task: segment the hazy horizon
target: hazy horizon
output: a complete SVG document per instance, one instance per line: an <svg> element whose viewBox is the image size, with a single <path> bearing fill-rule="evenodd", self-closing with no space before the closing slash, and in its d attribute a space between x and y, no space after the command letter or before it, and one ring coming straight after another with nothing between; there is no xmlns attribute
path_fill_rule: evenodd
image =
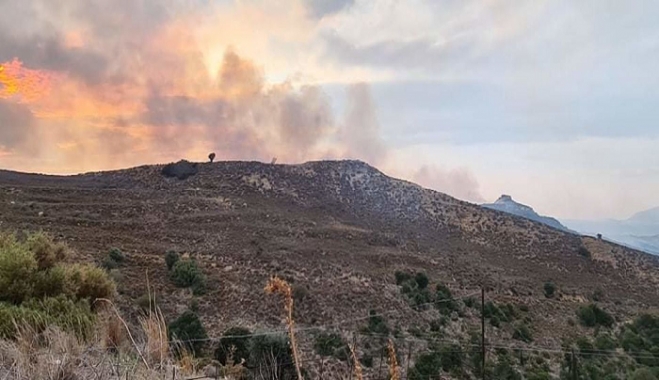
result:
<svg viewBox="0 0 659 380"><path fill-rule="evenodd" d="M0 168L20 171L67 174L174 161L183 158L200 161L213 150L218 158L296 163L322 159L361 159L390 174L475 203L492 202L504 193L546 215L562 219L625 219L637 212L659 206L659 108L659 74L654 67L659 60L659 30L653 16L659 12L659 4L647 0L628 3L589 0L578 3L562 0L515 4L500 0L437 1L287 0L281 2L213 0L129 0L89 2L82 0L13 2L0 0L4 11L0 16Z"/></svg>

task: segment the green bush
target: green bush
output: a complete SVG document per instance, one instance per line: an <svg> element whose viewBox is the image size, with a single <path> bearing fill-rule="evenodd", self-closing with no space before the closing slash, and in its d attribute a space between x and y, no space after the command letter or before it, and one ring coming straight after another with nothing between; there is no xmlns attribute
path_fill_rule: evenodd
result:
<svg viewBox="0 0 659 380"><path fill-rule="evenodd" d="M121 250L117 248L113 248L109 251L108 256L108 258L113 261L120 264L124 262L125 260L125 256Z"/></svg>
<svg viewBox="0 0 659 380"><path fill-rule="evenodd" d="M447 315L454 311L458 310L458 305L452 295L451 291L446 285L442 284L437 284L435 294L435 306L442 314Z"/></svg>
<svg viewBox="0 0 659 380"><path fill-rule="evenodd" d="M314 349L317 354L323 356L332 356L340 360L345 361L348 359L349 349L347 344L338 333L322 332L315 336L314 345Z"/></svg>
<svg viewBox="0 0 659 380"><path fill-rule="evenodd" d="M112 299L116 291L116 287L114 283L110 278L106 272L99 268L91 265L75 264L67 267L67 281L76 299L87 299L93 306L95 302L99 298Z"/></svg>
<svg viewBox="0 0 659 380"><path fill-rule="evenodd" d="M33 283L31 280L38 267L37 262L33 254L25 244L18 243L13 236L11 237L6 237L1 240L2 246L0 246L0 301L18 304L31 297L33 289Z"/></svg>
<svg viewBox="0 0 659 380"><path fill-rule="evenodd" d="M67 268L63 266L59 265L55 267L47 270L39 271L33 274L33 283L32 296L39 298L56 296L62 294L69 296L74 296L72 287L68 281Z"/></svg>
<svg viewBox="0 0 659 380"><path fill-rule="evenodd" d="M172 280L176 286L181 288L197 286L202 288L205 283L205 279L197 264L194 260L185 259L187 260L180 260L175 263L172 270L171 275Z"/></svg>
<svg viewBox="0 0 659 380"><path fill-rule="evenodd" d="M598 302L603 301L605 297L604 292L601 288L596 288L598 289L595 289L591 296L591 298L594 302Z"/></svg>
<svg viewBox="0 0 659 380"><path fill-rule="evenodd" d="M368 368L372 368L373 366L373 357L369 354L365 354L361 357L360 362L364 367Z"/></svg>
<svg viewBox="0 0 659 380"><path fill-rule="evenodd" d="M418 272L415 276L415 281L419 289L426 289L429 283L429 280L426 274L421 272Z"/></svg>
<svg viewBox="0 0 659 380"><path fill-rule="evenodd" d="M532 334L529 328L526 324L520 323L515 326L513 333L512 338L518 340L528 343L532 342L533 340Z"/></svg>
<svg viewBox="0 0 659 380"><path fill-rule="evenodd" d="M397 272L396 270L395 275L396 284L400 286L401 285L405 282L412 279L412 275L406 272L398 271Z"/></svg>
<svg viewBox="0 0 659 380"><path fill-rule="evenodd" d="M646 368L640 368L633 372L629 378L629 380L657 380L658 378L650 369Z"/></svg>
<svg viewBox="0 0 659 380"><path fill-rule="evenodd" d="M370 310L369 313L368 326L365 330L369 333L380 335L385 335L383 336L389 335L390 330L386 322L382 316L377 314L376 310Z"/></svg>
<svg viewBox="0 0 659 380"><path fill-rule="evenodd" d="M64 244L56 243L53 240L50 236L42 232L37 232L28 236L26 243L28 250L33 253L39 270L46 270L54 267L56 264L65 260L68 254L68 249Z"/></svg>
<svg viewBox="0 0 659 380"><path fill-rule="evenodd" d="M106 272L96 267L88 265L70 265L63 263L69 250L62 244L55 243L48 235L43 233L29 234L25 240L19 241L14 234L0 234L0 337L13 338L16 331L16 324L29 326L39 331L50 325L58 326L65 330L74 332L81 338L87 337L94 323L93 302L96 298L113 298L115 291L114 284ZM79 302L85 300L89 302Z"/></svg>
<svg viewBox="0 0 659 380"><path fill-rule="evenodd" d="M475 298L473 297L469 297L463 300L464 304L464 305L469 308L476 308L477 306L477 302Z"/></svg>
<svg viewBox="0 0 659 380"><path fill-rule="evenodd" d="M165 260L168 271L171 271L176 263L179 261L180 257L178 253L174 251L171 250L167 252L165 256Z"/></svg>
<svg viewBox="0 0 659 380"><path fill-rule="evenodd" d="M437 378L443 372L460 371L464 364L464 355L459 345L449 345L441 347L437 350L421 354L417 359L414 366L410 369L409 380L425 380L431 378Z"/></svg>
<svg viewBox="0 0 659 380"><path fill-rule="evenodd" d="M555 295L556 287L554 283L552 282L546 282L543 287L545 297L547 298L551 298Z"/></svg>
<svg viewBox="0 0 659 380"><path fill-rule="evenodd" d="M197 314L192 311L187 310L175 320L169 324L168 331L170 340L179 344L194 355L199 355L205 345L205 341L204 340L208 338L206 331Z"/></svg>
<svg viewBox="0 0 659 380"><path fill-rule="evenodd" d="M595 304L591 304L579 308L576 313L582 325L589 327L603 326L604 327L611 327L614 323L614 318L608 313Z"/></svg>
<svg viewBox="0 0 659 380"><path fill-rule="evenodd" d="M226 365L230 355L232 355L232 359L234 363L239 363L244 360L246 363L249 358L250 353L251 333L248 329L240 327L232 327L224 332L223 336L220 340L214 354L215 359L219 361L222 365Z"/></svg>
<svg viewBox="0 0 659 380"><path fill-rule="evenodd" d="M437 352L429 352L425 353L422 353L416 360L413 367L411 368L408 376L410 380L425 380L438 377L441 373L442 369L442 362L441 355Z"/></svg>
<svg viewBox="0 0 659 380"><path fill-rule="evenodd" d="M17 326L28 326L37 332L41 332L50 326L56 326L65 331L75 333L80 339L86 339L90 336L95 323L95 316L91 311L88 304L84 302L76 302L63 296L52 298L46 298L39 300L34 299L25 302L19 306L0 303L0 337L7 339L15 338L17 331Z"/></svg>
<svg viewBox="0 0 659 380"><path fill-rule="evenodd" d="M263 374L264 378L273 379L280 379L291 380L295 378L295 369L293 357L288 338L284 335L257 335L251 340L248 366L255 369L259 373Z"/></svg>

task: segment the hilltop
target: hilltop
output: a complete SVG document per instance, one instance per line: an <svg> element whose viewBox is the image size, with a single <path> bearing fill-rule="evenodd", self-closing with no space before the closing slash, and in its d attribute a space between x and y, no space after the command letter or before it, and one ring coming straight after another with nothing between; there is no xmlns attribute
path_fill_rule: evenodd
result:
<svg viewBox="0 0 659 380"><path fill-rule="evenodd" d="M611 243L562 231L544 224L465 202L387 175L360 161L322 161L293 165L277 165L254 162L226 162L195 164L195 173L184 180L162 176L163 165L61 177L0 171L0 230L44 230L82 254L88 261L102 262L110 248L117 247L126 255L126 261L115 273L120 287L119 307L130 315L137 314L136 300L146 292L147 281L155 288L166 317L181 314L194 300L210 336L218 336L230 326L243 326L253 330L281 328L281 312L278 301L262 291L271 275L279 275L293 284L296 292L296 317L299 327L340 326L341 331L361 331L368 311L387 314L388 323L409 337L413 328L426 329L440 316L433 310L419 311L412 306L396 282L395 273L425 273L432 284L445 284L457 300L479 292L484 285L488 301L526 309L524 320L533 328L534 344L561 349L562 340L588 331L572 322L576 310L589 303L595 292L606 294L599 304L622 321L659 306L656 289L659 284L659 258ZM164 257L170 249L197 261L208 281L205 294L195 296L187 289L177 288L169 279ZM463 337L479 326L477 310L465 309L450 318L447 336ZM513 336L513 324L487 328L492 340L506 342ZM545 284L555 284L557 297L547 298Z"/></svg>
<svg viewBox="0 0 659 380"><path fill-rule="evenodd" d="M550 217L540 215L529 206L514 201L510 195L501 195L494 203L488 204L484 204L481 206L488 208L504 212L542 223L554 228L568 232L571 232L568 228L561 224L557 219Z"/></svg>

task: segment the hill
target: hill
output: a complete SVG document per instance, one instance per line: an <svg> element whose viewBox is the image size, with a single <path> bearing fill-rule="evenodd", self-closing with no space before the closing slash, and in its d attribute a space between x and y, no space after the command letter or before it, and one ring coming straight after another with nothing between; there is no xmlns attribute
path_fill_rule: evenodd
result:
<svg viewBox="0 0 659 380"><path fill-rule="evenodd" d="M410 339L421 348L425 338L441 330L444 337L461 343L480 328L480 311L466 302L484 286L488 302L510 311L488 324L488 341L522 347L532 342L515 338L521 325L531 328L533 345L560 351L564 340L590 333L588 328L574 323L575 313L600 293L598 304L622 322L659 306L656 289L659 284L659 258L600 240L568 233L537 222L475 205L391 177L359 161L321 161L295 165L276 165L253 162L229 162L194 164L195 173L183 180L162 175L163 166L145 166L125 170L60 177L0 171L0 230L44 230L81 253L84 260L102 263L111 247L117 247L125 254L125 262L112 272L119 285L119 307L133 317L139 312L138 299L145 294L148 280L159 296L159 303L168 319L180 314L194 303L210 336L217 337L229 327L242 326L254 331L281 329L282 314L278 300L262 291L271 275L279 275L294 285L296 324L303 329L319 328L354 333L368 329L375 315L386 315L385 322L396 339ZM174 286L165 264L165 253L172 250L196 261L206 277L206 292L198 294ZM406 288L396 275L425 273L435 293ZM423 296L429 300L446 299L447 290L458 306L447 310L423 307ZM302 335L301 345L311 351L314 336ZM556 296L545 296L548 281L556 286ZM551 359L560 364L564 357L560 354Z"/></svg>
<svg viewBox="0 0 659 380"><path fill-rule="evenodd" d="M653 254L659 255L659 208L655 208L639 212L627 219L621 220L568 220L564 222L581 233L593 236L601 233L605 239L613 241L626 246Z"/></svg>
<svg viewBox="0 0 659 380"><path fill-rule="evenodd" d="M559 222L556 218L538 215L531 207L514 201L510 195L503 195L493 203L489 204L483 204L482 206L487 208L496 210L519 216L531 220L536 221L557 229L570 232L570 230Z"/></svg>

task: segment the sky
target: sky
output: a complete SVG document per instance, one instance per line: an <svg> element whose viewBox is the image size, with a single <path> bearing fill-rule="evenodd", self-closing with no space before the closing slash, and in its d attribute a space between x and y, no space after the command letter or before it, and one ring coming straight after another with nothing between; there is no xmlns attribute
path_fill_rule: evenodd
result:
<svg viewBox="0 0 659 380"><path fill-rule="evenodd" d="M581 0L539 0L523 2L492 0L88 0L0 0L0 143L0 168L33 172L68 174L174 161L183 158L201 161L213 150L219 159L295 163L321 159L361 159L390 174L474 203L490 202L505 193L545 214L568 219L626 218L638 211L659 206L659 28L656 23L659 5L656 1Z"/></svg>

